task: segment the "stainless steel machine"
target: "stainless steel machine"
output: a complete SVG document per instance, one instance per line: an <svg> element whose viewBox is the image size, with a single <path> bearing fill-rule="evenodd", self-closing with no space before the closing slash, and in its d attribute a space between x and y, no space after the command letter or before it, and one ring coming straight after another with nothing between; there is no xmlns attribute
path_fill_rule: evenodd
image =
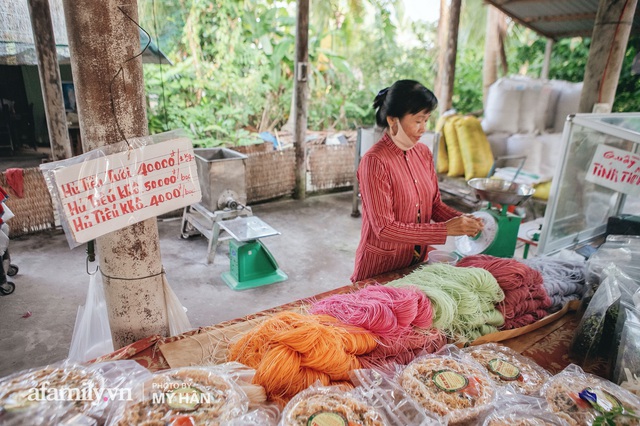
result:
<svg viewBox="0 0 640 426"><path fill-rule="evenodd" d="M234 291L274 283L287 279L287 275L280 270L273 256L258 238L281 234L253 215L251 208L246 205L247 201L245 176L247 155L225 148L201 148L194 151L202 195L202 202L185 207L182 218L181 235L185 239L200 233L209 240L207 252L207 264L214 261L218 245L221 241L230 240L230 271L223 274L223 279ZM221 237L221 231L227 234Z"/></svg>

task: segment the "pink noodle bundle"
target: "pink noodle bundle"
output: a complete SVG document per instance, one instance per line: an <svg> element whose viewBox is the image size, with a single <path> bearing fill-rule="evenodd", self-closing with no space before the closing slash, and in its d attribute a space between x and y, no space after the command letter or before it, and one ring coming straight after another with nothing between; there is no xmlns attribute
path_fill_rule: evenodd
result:
<svg viewBox="0 0 640 426"><path fill-rule="evenodd" d="M460 267L476 267L484 269L492 274L504 292L505 298L498 308L505 318L505 323L502 329L514 329L534 322L547 315L547 310L551 305L551 301L544 288L542 275L536 270L514 259L500 258L487 255L476 255L463 258L456 265Z"/></svg>
<svg viewBox="0 0 640 426"><path fill-rule="evenodd" d="M426 352L431 353L436 351L446 344L446 337L439 331L431 328L433 321L433 312L430 300L423 291L411 286L397 288L374 285L364 288L354 293L335 295L319 301L311 307L310 312L314 314L328 314L343 323L364 328L377 336L378 346L374 351L360 358L364 367L382 367L392 362L405 364L413 359L417 353Z"/></svg>
<svg viewBox="0 0 640 426"><path fill-rule="evenodd" d="M345 324L355 325L366 329L382 338L392 340L398 339L409 332L412 326L423 328L431 328L433 313L429 298L421 291L413 287L394 288L385 286L372 285L353 293L335 295L321 300L312 305L310 312L314 314L325 314L330 315Z"/></svg>

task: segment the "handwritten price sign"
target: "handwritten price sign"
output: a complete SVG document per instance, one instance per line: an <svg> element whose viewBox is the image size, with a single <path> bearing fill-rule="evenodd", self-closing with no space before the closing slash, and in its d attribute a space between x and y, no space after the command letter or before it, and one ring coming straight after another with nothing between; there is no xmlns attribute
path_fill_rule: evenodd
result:
<svg viewBox="0 0 640 426"><path fill-rule="evenodd" d="M147 146L94 159L53 171L62 209L73 239L79 244L124 227L200 201L201 195L192 143L185 137Z"/></svg>
<svg viewBox="0 0 640 426"><path fill-rule="evenodd" d="M628 195L640 196L640 155L601 144L597 148L586 177L587 181L591 182Z"/></svg>

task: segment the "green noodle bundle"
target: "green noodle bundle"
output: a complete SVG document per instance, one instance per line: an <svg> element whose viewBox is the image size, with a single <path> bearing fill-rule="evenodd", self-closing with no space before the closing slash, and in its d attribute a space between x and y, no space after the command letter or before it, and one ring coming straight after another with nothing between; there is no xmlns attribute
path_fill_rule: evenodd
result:
<svg viewBox="0 0 640 426"><path fill-rule="evenodd" d="M472 341L483 335L498 331L498 327L504 325L504 319L500 312L495 308L495 304L504 300L504 293L491 273L481 268L460 268L443 263L423 266L404 277L390 282L386 285L395 287L416 286L428 296L431 301L434 312L434 327L441 329L453 338L463 342Z"/></svg>

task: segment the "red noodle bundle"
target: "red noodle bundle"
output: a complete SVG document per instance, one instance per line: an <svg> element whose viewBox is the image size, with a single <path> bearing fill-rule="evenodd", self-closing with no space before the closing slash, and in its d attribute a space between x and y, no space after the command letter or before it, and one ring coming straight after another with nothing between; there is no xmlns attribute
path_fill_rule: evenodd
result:
<svg viewBox="0 0 640 426"><path fill-rule="evenodd" d="M492 274L504 292L505 298L503 302L498 305L498 310L504 315L505 323L502 329L512 329L533 323L547 315L547 310L551 305L551 301L544 288L542 275L536 270L514 259L502 258L486 255L475 255L462 258L456 265L460 267L476 267L484 269Z"/></svg>

